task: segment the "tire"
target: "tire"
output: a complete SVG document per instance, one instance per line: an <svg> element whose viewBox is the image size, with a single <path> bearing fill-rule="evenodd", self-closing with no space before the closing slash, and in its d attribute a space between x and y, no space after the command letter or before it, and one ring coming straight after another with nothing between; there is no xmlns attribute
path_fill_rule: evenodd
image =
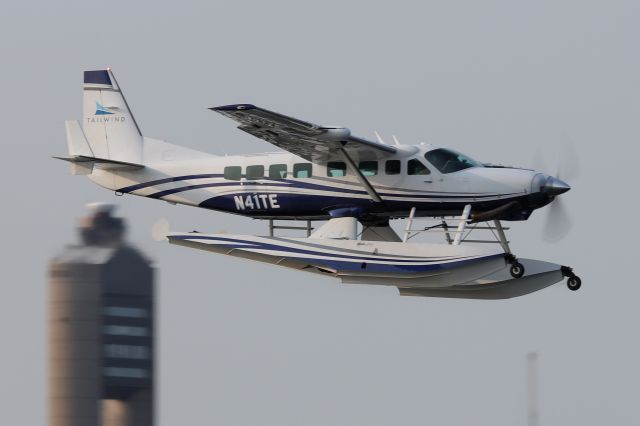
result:
<svg viewBox="0 0 640 426"><path fill-rule="evenodd" d="M579 277L575 276L574 277L570 277L567 281L567 286L570 290L575 291L577 291L581 286L581 280Z"/></svg>
<svg viewBox="0 0 640 426"><path fill-rule="evenodd" d="M520 278L524 275L525 271L525 270L524 266L520 263L518 262L514 262L511 267L510 269L510 273L513 278Z"/></svg>

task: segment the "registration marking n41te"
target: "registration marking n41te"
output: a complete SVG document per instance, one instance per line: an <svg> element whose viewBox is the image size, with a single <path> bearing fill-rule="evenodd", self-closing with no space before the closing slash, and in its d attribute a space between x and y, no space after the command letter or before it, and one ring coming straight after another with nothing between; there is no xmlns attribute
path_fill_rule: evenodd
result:
<svg viewBox="0 0 640 426"><path fill-rule="evenodd" d="M255 210L274 209L278 209L281 207L278 203L277 194L255 194L251 195L247 195L243 200L243 196L234 196L236 210Z"/></svg>

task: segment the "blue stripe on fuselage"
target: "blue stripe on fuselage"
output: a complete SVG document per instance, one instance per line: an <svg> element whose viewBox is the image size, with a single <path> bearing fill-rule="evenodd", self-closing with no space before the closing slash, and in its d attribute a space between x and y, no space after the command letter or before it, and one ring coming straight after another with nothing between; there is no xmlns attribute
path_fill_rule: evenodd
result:
<svg viewBox="0 0 640 426"><path fill-rule="evenodd" d="M214 187L235 186L240 184L237 182L220 182L218 183L210 183L204 184L190 185L183 187L179 188L175 188L162 191L150 195L147 197L158 199L170 195L182 192L191 190L207 188ZM273 183L267 184L270 186L289 187L289 184ZM250 185L245 183L245 186Z"/></svg>
<svg viewBox="0 0 640 426"><path fill-rule="evenodd" d="M346 194L355 194L364 195L368 193L364 190L352 189L297 180L283 179L265 178L260 181L268 181L270 185L285 183L293 188L297 188L338 192ZM406 193L402 194L385 192L378 190L379 195L385 197L433 198L461 199L468 198L487 198L499 196L518 195L517 193L499 194L478 194L474 193L455 195L451 195L451 193L433 192L425 194ZM122 193L129 193L141 189L162 184L187 180L224 177L222 174L197 174L193 175L179 176L167 178L136 184L118 189L117 192ZM217 183L210 184L188 185L183 187L170 189L149 195L152 198L160 198L164 196L194 189L199 189L208 187L225 186ZM228 186L239 185L261 185L265 183L246 181L228 181Z"/></svg>
<svg viewBox="0 0 640 426"><path fill-rule="evenodd" d="M238 209L236 202L236 197L243 198L256 196L249 191L229 193L212 197L197 204L201 207L219 211L223 211L240 214L256 218L284 217L297 218L312 218L329 217L329 211L341 208L362 208L364 212L376 215L380 214L388 216L406 216L408 211L413 207L422 212L426 211L436 216L446 216L458 214L466 204L471 204L476 208L483 211L498 207L511 201L523 198L523 196L471 202L464 200L451 199L443 200L434 199L430 200L384 200L380 204L368 198L357 198L349 195L339 196L288 193L276 191L267 192L277 196L278 208L254 208Z"/></svg>
<svg viewBox="0 0 640 426"><path fill-rule="evenodd" d="M194 175L190 175L178 176L160 179L136 184L118 189L116 192L123 193L129 193L140 189L172 182L176 182L186 180L194 179L215 178L222 177L222 174L196 174Z"/></svg>

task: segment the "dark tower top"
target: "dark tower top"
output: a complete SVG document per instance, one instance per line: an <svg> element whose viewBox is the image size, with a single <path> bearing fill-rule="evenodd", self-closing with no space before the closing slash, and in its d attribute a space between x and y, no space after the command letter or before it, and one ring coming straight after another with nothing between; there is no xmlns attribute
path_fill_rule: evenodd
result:
<svg viewBox="0 0 640 426"><path fill-rule="evenodd" d="M83 219L79 227L79 232L83 243L88 246L111 246L123 243L125 231L125 225L123 219L112 215L115 208L112 204L90 204L91 213Z"/></svg>

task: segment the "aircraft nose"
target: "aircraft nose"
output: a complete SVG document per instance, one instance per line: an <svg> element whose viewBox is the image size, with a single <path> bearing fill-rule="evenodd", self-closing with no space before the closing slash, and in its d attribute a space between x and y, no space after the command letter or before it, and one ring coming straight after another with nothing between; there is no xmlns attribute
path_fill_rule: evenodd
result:
<svg viewBox="0 0 640 426"><path fill-rule="evenodd" d="M570 190L571 188L567 183L553 176L549 176L546 181L544 185L541 189L544 192L553 196L559 195L564 193Z"/></svg>

